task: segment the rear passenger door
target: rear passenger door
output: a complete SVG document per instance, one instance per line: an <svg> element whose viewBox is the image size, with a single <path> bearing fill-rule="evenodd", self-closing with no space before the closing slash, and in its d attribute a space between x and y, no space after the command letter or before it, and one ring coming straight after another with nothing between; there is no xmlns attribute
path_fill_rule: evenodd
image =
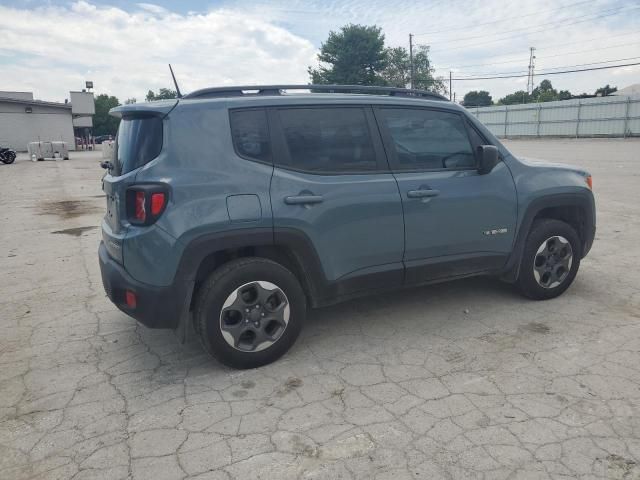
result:
<svg viewBox="0 0 640 480"><path fill-rule="evenodd" d="M503 265L512 247L517 211L515 186L509 170L504 163L499 163L490 173L483 175L478 174L476 154L477 146L487 143L460 112L422 108L379 107L375 111L382 133L392 170L397 180L404 208L405 228L405 251L404 256L407 284L498 269Z"/></svg>
<svg viewBox="0 0 640 480"><path fill-rule="evenodd" d="M311 243L320 262L328 287L327 296L346 295L360 290L401 285L403 277L402 257L404 238L401 200L395 179L388 169L372 110L362 106L333 106L329 107L303 106L271 109L270 114L274 144L274 172L271 185L271 198L276 242L293 232L300 234Z"/></svg>

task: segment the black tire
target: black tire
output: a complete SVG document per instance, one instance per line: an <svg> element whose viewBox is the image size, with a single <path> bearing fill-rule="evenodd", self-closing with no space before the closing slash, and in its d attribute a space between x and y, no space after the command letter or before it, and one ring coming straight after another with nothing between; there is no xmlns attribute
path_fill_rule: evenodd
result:
<svg viewBox="0 0 640 480"><path fill-rule="evenodd" d="M196 301L194 315L195 328L206 351L223 364L238 369L254 368L268 364L276 360L286 353L296 340L302 328L306 314L306 297L295 275L278 263L262 258L248 257L233 260L223 265L212 273L198 291ZM232 293L242 286L258 281L269 282L278 287L284 294L289 307L288 323L275 343L260 351L242 351L229 344L221 332L221 316L224 303Z"/></svg>
<svg viewBox="0 0 640 480"><path fill-rule="evenodd" d="M16 156L15 152L7 152L2 158L3 163L7 164L11 164L15 161L16 157Z"/></svg>
<svg viewBox="0 0 640 480"><path fill-rule="evenodd" d="M537 300L544 300L557 297L567 290L572 283L578 271L582 254L582 244L579 237L574 228L565 222L553 219L539 219L534 222L527 237L521 261L517 285L521 293L526 297ZM551 283L546 287L542 286L534 272L535 261L542 263L541 258L545 258L538 255L538 249L542 247L544 242L553 237L561 237L567 241L570 246L572 255L570 268L561 270L567 272L558 284L554 286L555 282Z"/></svg>

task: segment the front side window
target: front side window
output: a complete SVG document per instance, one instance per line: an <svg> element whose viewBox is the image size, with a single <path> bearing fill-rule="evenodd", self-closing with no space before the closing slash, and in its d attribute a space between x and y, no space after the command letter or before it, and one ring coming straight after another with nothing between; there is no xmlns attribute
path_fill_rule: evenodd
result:
<svg viewBox="0 0 640 480"><path fill-rule="evenodd" d="M475 167L475 158L464 121L458 114L433 110L409 109L381 109L382 120L390 135L395 149L396 170L427 170L469 168Z"/></svg>
<svg viewBox="0 0 640 480"><path fill-rule="evenodd" d="M261 161L270 162L271 154L266 111L261 109L254 110L240 110L231 112L231 129L233 141L236 151L240 155L247 158Z"/></svg>
<svg viewBox="0 0 640 480"><path fill-rule="evenodd" d="M306 108L280 109L278 113L289 155L280 165L287 167L317 173L341 173L371 171L377 168L376 157L364 110L360 108L344 107L340 108Z"/></svg>

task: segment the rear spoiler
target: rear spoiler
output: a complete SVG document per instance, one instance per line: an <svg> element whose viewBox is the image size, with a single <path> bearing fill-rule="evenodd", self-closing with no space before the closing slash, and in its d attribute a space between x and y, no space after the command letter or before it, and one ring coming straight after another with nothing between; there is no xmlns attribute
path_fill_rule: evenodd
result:
<svg viewBox="0 0 640 480"><path fill-rule="evenodd" d="M178 103L178 99L172 99L168 100L164 100L151 102L127 104L112 108L109 112L110 115L119 118L130 116L147 115L164 117L169 114Z"/></svg>

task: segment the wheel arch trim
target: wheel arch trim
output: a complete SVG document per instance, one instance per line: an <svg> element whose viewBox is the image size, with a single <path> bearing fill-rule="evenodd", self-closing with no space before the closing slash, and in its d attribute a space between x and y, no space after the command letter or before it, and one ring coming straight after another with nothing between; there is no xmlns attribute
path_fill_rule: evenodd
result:
<svg viewBox="0 0 640 480"><path fill-rule="evenodd" d="M255 248L257 252L256 256L261 256L259 251L273 248L282 249L289 254L290 259L298 271L292 272L298 279L311 300L321 297L326 289L326 278L318 255L310 239L304 232L291 228L277 228L264 227L260 228L243 228L218 232L201 234L187 243L183 251L177 270L174 282L183 281L195 282L198 270L205 259L213 254L227 250L247 248Z"/></svg>
<svg viewBox="0 0 640 480"><path fill-rule="evenodd" d="M504 268L502 279L511 282L515 281L518 277L521 258L526 240L534 220L539 213L548 208L567 207L578 207L584 212L584 235L582 249L582 259L586 256L592 245L595 234L595 205L592 193L588 190L583 193L569 193L548 195L534 199L527 205L519 225L511 253Z"/></svg>

